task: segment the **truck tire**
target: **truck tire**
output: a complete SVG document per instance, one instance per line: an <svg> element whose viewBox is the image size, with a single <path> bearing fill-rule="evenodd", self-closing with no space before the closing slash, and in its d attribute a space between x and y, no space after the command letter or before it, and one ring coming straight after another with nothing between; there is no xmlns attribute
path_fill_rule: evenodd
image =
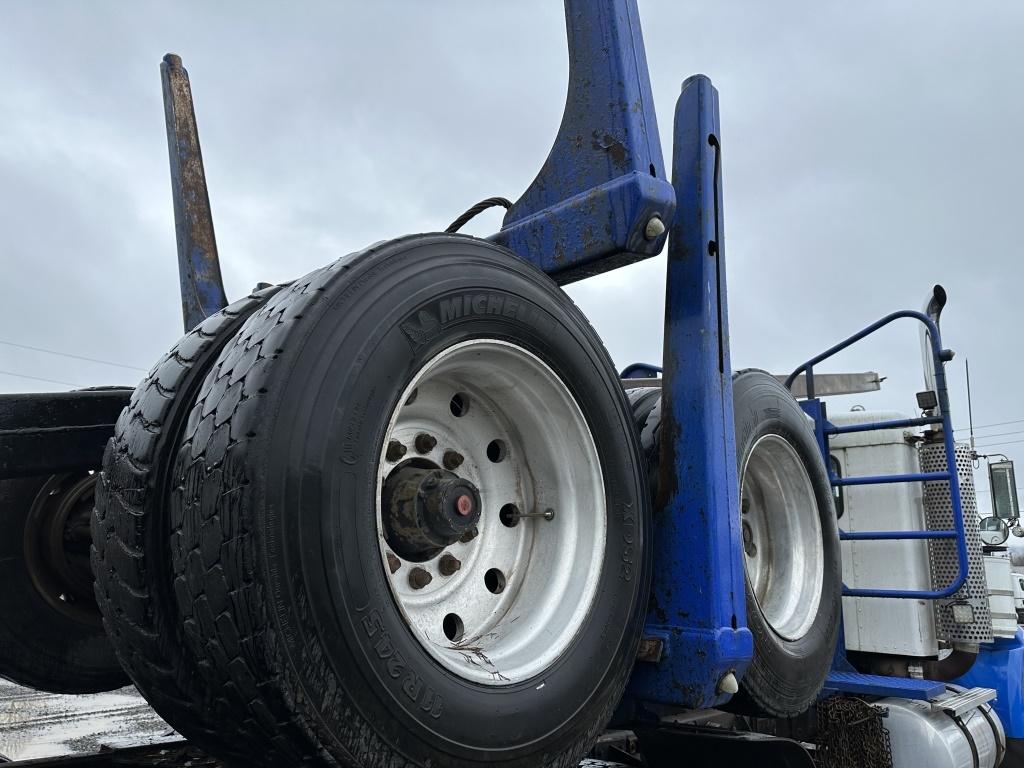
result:
<svg viewBox="0 0 1024 768"><path fill-rule="evenodd" d="M202 747L216 744L217 725L194 703L204 699L205 681L196 671L195 661L184 652L180 622L171 592L169 540L172 532L167 510L169 470L190 408L206 371L246 317L276 293L276 287L254 293L213 315L185 336L156 364L135 391L116 422L114 435L107 443L97 484L92 523L92 561L95 595L107 633L121 663L142 694L177 731L188 730Z"/></svg>
<svg viewBox="0 0 1024 768"><path fill-rule="evenodd" d="M621 696L639 645L650 576L647 548L648 504L643 467L627 404L608 355L583 315L548 277L506 250L468 236L419 235L372 247L289 287L280 301L253 314L210 370L191 415L175 467L173 569L186 640L231 717L219 723L229 750L253 765L574 768L598 736Z"/></svg>
<svg viewBox="0 0 1024 768"><path fill-rule="evenodd" d="M763 370L746 369L733 375L735 438L741 493L742 542L746 577L747 623L754 637L754 658L740 682L740 691L729 704L740 711L791 718L809 708L819 693L832 662L841 618L841 561L838 531L831 486L808 420L788 390ZM641 387L628 392L649 464L652 493L656 491L660 456L661 390Z"/></svg>
<svg viewBox="0 0 1024 768"><path fill-rule="evenodd" d="M122 687L129 682L106 636L92 594L92 578L89 568L89 545L88 524L96 478L89 472L0 481L0 581L0 676L21 685L47 692L71 694L104 692Z"/></svg>

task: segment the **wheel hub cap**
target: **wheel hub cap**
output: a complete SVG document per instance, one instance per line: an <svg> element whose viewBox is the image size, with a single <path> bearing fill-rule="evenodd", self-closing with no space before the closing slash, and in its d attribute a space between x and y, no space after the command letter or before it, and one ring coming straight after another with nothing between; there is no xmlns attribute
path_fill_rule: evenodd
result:
<svg viewBox="0 0 1024 768"><path fill-rule="evenodd" d="M382 501L387 542L398 555L408 560L423 561L435 556L445 547L455 543L476 525L479 519L481 506L478 491L472 483L447 470L422 467L409 463L397 468L389 474L384 486Z"/></svg>

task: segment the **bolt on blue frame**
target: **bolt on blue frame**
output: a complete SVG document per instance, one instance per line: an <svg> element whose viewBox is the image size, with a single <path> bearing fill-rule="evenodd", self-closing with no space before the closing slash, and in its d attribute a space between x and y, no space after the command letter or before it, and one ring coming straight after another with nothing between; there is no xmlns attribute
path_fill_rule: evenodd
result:
<svg viewBox="0 0 1024 768"><path fill-rule="evenodd" d="M833 487L846 486L937 481L949 481L953 510L954 530L840 532L840 540L903 540L956 539L958 574L951 584L939 589L925 590L878 589L850 589L844 585L843 596L934 600L952 596L962 588L968 576L968 555L944 364L953 357L951 352L942 348L939 328L931 318L921 312L906 310L890 314L799 366L785 381L788 389L802 372L806 374L807 398L799 404L814 421L815 435ZM935 373L935 385L940 415L927 417L893 420L838 427L828 422L823 402L814 395L813 366L827 359L896 320L904 318L916 319L927 327ZM947 467L946 471L936 472L838 478L832 470L829 455L828 441L835 434L941 424Z"/></svg>

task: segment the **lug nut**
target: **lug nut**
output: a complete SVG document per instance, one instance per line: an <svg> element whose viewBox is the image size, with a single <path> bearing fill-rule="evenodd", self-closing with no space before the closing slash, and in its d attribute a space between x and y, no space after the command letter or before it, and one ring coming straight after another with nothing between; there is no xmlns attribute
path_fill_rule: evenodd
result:
<svg viewBox="0 0 1024 768"><path fill-rule="evenodd" d="M431 452L437 444L437 440L432 436L426 433L420 433L416 436L414 445L417 451L421 454L426 454Z"/></svg>
<svg viewBox="0 0 1024 768"><path fill-rule="evenodd" d="M462 543L468 543L476 538L479 533L478 528L474 526L474 527L466 531L462 536L459 541Z"/></svg>
<svg viewBox="0 0 1024 768"><path fill-rule="evenodd" d="M387 552L386 556L390 572L393 574L400 569L401 565L401 560L397 556L390 552Z"/></svg>
<svg viewBox="0 0 1024 768"><path fill-rule="evenodd" d="M742 538L744 550L748 557L757 557L757 547L755 542L754 542L752 530L747 522L745 520L742 525Z"/></svg>
<svg viewBox="0 0 1024 768"><path fill-rule="evenodd" d="M461 466L464 461L464 457L456 451L450 450L444 452L442 464L447 470L454 470Z"/></svg>
<svg viewBox="0 0 1024 768"><path fill-rule="evenodd" d="M410 586L414 589L421 589L427 585L432 581L432 575L424 569L419 567L415 567L410 572L408 577Z"/></svg>
<svg viewBox="0 0 1024 768"><path fill-rule="evenodd" d="M386 459L391 462L397 462L406 454L407 450L406 446L399 441L390 439L386 453Z"/></svg>
<svg viewBox="0 0 1024 768"><path fill-rule="evenodd" d="M450 554L444 554L441 558L438 564L439 572L444 576L450 576L452 575L461 568L461 563L457 558Z"/></svg>

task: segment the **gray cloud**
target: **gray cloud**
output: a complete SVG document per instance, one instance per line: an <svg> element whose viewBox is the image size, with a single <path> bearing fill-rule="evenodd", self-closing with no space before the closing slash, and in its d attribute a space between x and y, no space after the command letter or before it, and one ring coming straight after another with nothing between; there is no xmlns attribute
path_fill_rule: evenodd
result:
<svg viewBox="0 0 1024 768"><path fill-rule="evenodd" d="M286 280L368 242L410 231L439 230L473 201L494 194L516 197L544 159L561 113L567 77L561 9L558 2L202 3L28 2L7 3L0 38L0 251L5 288L0 338L146 367L180 334L173 232L157 64L165 51L181 53L191 73L227 288L236 297L259 280ZM1024 5L1003 2L701 3L640 1L662 135L670 157L671 115L680 81L695 71L708 73L721 91L733 363L783 371L889 310L918 306L933 281L947 285L946 340L959 354L951 369L956 425L967 426L963 360L971 359L975 421L984 425L1024 417L1016 308L1022 271L1017 253L1024 157L1017 145L1024 132L1024 107L1017 95L1024 57L1019 41ZM661 358L662 259L655 259L569 288L601 332L617 364ZM911 410L919 379L915 332L904 326L836 360L835 369L875 369L889 377L882 394L856 400L867 406ZM84 385L131 381L128 371L0 346L0 369ZM65 386L0 375L3 391ZM500 221L490 212L468 229L488 235Z"/></svg>

